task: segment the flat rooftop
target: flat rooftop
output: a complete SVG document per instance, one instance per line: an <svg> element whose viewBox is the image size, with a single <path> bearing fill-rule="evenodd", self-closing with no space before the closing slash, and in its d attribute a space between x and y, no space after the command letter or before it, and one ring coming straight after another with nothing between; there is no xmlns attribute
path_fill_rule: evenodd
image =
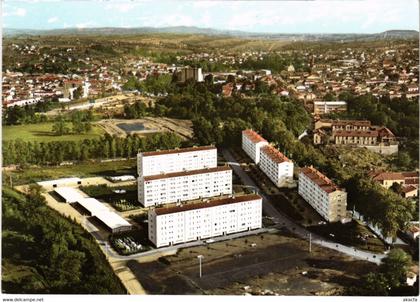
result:
<svg viewBox="0 0 420 302"><path fill-rule="evenodd" d="M79 191L71 187L57 187L59 188L55 188L54 191L55 192L63 198L66 202L70 203L77 202L86 198L78 192Z"/></svg>
<svg viewBox="0 0 420 302"><path fill-rule="evenodd" d="M158 208L153 209L157 215L163 215L181 212L199 209L212 207L243 202L257 200L262 199L262 197L256 194L251 194L247 195L235 196L231 197L218 199L214 199L206 201L185 204L177 206Z"/></svg>
<svg viewBox="0 0 420 302"><path fill-rule="evenodd" d="M94 215L97 218L110 228L113 229L120 227L127 226L131 226L131 224L123 218L114 212L110 211L105 211L103 212L99 212Z"/></svg>
<svg viewBox="0 0 420 302"><path fill-rule="evenodd" d="M213 146L202 146L198 147L193 147L176 149L162 150L146 152L139 153L144 157L151 156L155 156L171 154L184 153L189 152L202 151L213 150L217 148Z"/></svg>

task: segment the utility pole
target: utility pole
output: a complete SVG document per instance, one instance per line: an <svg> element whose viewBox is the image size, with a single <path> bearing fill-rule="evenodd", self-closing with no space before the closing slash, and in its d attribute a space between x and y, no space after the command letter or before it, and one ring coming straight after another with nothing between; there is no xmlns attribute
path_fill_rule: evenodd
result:
<svg viewBox="0 0 420 302"><path fill-rule="evenodd" d="M202 261L203 255L198 255L197 257L199 260L199 276L201 279L202 275Z"/></svg>

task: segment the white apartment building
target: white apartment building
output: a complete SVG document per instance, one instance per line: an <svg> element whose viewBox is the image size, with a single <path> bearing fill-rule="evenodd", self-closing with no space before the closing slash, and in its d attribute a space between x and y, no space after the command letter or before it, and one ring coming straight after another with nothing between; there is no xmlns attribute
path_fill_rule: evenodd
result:
<svg viewBox="0 0 420 302"><path fill-rule="evenodd" d="M265 145L260 150L260 156L259 167L277 187L284 187L293 180L293 172L294 166L293 162L289 160L286 156L271 145Z"/></svg>
<svg viewBox="0 0 420 302"><path fill-rule="evenodd" d="M191 241L219 236L227 234L261 228L262 224L262 198L258 195L253 194L200 202L177 206L164 208L154 208L148 211L148 225L149 240L157 247L166 246Z"/></svg>
<svg viewBox="0 0 420 302"><path fill-rule="evenodd" d="M217 149L213 146L203 146L201 147L196 147L148 152L139 153L137 156L137 165L139 177L144 176L148 176L166 173L171 173L194 170L217 167Z"/></svg>
<svg viewBox="0 0 420 302"><path fill-rule="evenodd" d="M257 164L259 163L260 159L260 150L262 146L268 145L268 142L257 133L251 129L247 129L242 131L242 148L249 157Z"/></svg>
<svg viewBox="0 0 420 302"><path fill-rule="evenodd" d="M140 177L138 179L138 194L139 202L146 207L174 202L178 202L202 198L228 194L232 194L232 170L227 166L222 166L218 167L197 170Z"/></svg>
<svg viewBox="0 0 420 302"><path fill-rule="evenodd" d="M347 193L342 189L336 186L333 182L320 172L311 166L302 168L299 174L298 193L325 219L330 222L334 222L346 217L347 197Z"/></svg>

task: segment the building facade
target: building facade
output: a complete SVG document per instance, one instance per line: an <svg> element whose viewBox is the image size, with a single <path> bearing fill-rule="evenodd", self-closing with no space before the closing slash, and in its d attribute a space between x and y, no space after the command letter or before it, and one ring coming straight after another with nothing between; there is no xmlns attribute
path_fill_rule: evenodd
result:
<svg viewBox="0 0 420 302"><path fill-rule="evenodd" d="M260 156L259 167L277 187L284 187L293 180L293 171L294 167L293 162L289 160L286 156L271 145L265 145L260 150Z"/></svg>
<svg viewBox="0 0 420 302"><path fill-rule="evenodd" d="M205 146L201 147L196 147L177 149L158 151L138 153L137 158L137 168L139 177L145 176L149 176L167 173L171 173L194 170L217 167L217 149L213 146Z"/></svg>
<svg viewBox="0 0 420 302"><path fill-rule="evenodd" d="M347 110L347 103L344 101L315 101L314 104L314 113L315 115L319 115L326 114L334 112L346 112Z"/></svg>
<svg viewBox="0 0 420 302"><path fill-rule="evenodd" d="M148 228L149 240L157 247L166 246L191 241L214 237L248 230L261 228L262 224L262 198L258 195L245 195L239 196L187 204L185 205L163 208L154 208L149 210L148 215Z"/></svg>
<svg viewBox="0 0 420 302"><path fill-rule="evenodd" d="M197 170L140 177L138 179L138 200L146 207L157 205L190 200L221 195L232 194L232 170L227 166L222 166L218 167Z"/></svg>
<svg viewBox="0 0 420 302"><path fill-rule="evenodd" d="M259 163L260 159L260 149L264 146L268 145L268 142L257 133L254 131L250 129L245 129L247 130L242 131L242 148L249 157L257 164Z"/></svg>
<svg viewBox="0 0 420 302"><path fill-rule="evenodd" d="M347 193L338 187L328 178L313 167L303 167L299 174L298 193L326 220L329 222L334 222L346 217L347 197Z"/></svg>

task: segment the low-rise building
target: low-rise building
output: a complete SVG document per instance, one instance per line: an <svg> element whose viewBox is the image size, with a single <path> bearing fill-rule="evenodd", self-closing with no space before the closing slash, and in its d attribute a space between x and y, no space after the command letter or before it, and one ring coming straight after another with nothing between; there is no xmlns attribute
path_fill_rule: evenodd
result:
<svg viewBox="0 0 420 302"><path fill-rule="evenodd" d="M315 122L313 137L314 144L323 144L333 143L337 145L346 145L366 148L374 152L382 154L393 154L398 152L398 143L394 134L388 128L381 126L377 126L371 125L370 121L362 120L319 120Z"/></svg>
<svg viewBox="0 0 420 302"><path fill-rule="evenodd" d="M176 149L157 151L139 153L137 156L137 160L138 176L149 176L167 173L171 173L194 170L217 167L217 149L213 146L204 146L200 147L196 147Z"/></svg>
<svg viewBox="0 0 420 302"><path fill-rule="evenodd" d="M314 115L321 115L330 113L335 112L346 112L347 110L347 103L344 101L314 101L314 107L313 111Z"/></svg>
<svg viewBox="0 0 420 302"><path fill-rule="evenodd" d="M299 174L298 193L326 220L330 222L338 221L346 217L347 213L346 209L347 205L347 193L342 189L338 187L328 178L320 172L311 166L302 168Z"/></svg>
<svg viewBox="0 0 420 302"><path fill-rule="evenodd" d="M247 129L242 131L242 148L249 157L257 164L259 163L260 159L260 149L264 146L268 145L268 142L257 133L251 129Z"/></svg>
<svg viewBox="0 0 420 302"><path fill-rule="evenodd" d="M266 145L261 148L260 157L259 167L277 187L284 187L293 180L293 170L294 166L292 161L289 160L286 156L271 145Z"/></svg>
<svg viewBox="0 0 420 302"><path fill-rule="evenodd" d="M380 172L374 171L369 174L373 180L379 183L383 188L389 189L395 184L401 185L401 195L406 198L413 197L418 197L419 179L419 171L405 172Z"/></svg>
<svg viewBox="0 0 420 302"><path fill-rule="evenodd" d="M196 170L140 177L138 179L138 198L140 203L146 207L157 205L190 200L228 194L232 194L232 170L227 166L219 166L219 167Z"/></svg>
<svg viewBox="0 0 420 302"><path fill-rule="evenodd" d="M262 198L258 195L244 195L226 198L209 200L205 201L176 206L150 209L148 215L148 228L149 240L157 247L166 246L191 241L219 236L248 230L261 228L262 224Z"/></svg>

